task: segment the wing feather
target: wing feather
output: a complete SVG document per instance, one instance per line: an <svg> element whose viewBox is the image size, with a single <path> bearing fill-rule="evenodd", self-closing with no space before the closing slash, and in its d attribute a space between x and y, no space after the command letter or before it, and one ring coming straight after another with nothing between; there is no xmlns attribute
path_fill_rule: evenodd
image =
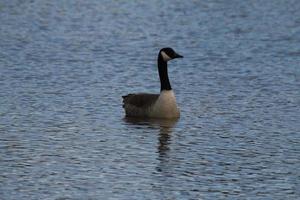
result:
<svg viewBox="0 0 300 200"><path fill-rule="evenodd" d="M126 107L127 105L134 106L138 108L147 108L154 104L158 98L159 96L159 94L154 94L142 93L138 93L136 94L129 94L125 96L121 96L123 97L123 107Z"/></svg>

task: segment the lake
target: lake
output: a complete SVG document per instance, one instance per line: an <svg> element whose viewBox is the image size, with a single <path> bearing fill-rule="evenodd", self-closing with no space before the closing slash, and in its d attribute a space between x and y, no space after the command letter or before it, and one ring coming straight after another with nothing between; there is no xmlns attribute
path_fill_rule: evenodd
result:
<svg viewBox="0 0 300 200"><path fill-rule="evenodd" d="M245 1L234 0L224 1L215 0L201 1L107 1L82 1L43 1L1 0L0 8L0 199L131 199L300 199L300 193L300 0L265 1L261 0ZM181 118L177 120L145 120L124 118L121 96L129 93L140 92L158 93L160 89L156 63L158 51L167 45L185 57L169 62L169 75L181 112Z"/></svg>

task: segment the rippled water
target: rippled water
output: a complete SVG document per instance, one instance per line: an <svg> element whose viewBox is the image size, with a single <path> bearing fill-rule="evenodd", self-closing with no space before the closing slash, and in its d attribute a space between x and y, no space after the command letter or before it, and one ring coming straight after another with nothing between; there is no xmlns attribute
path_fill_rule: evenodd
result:
<svg viewBox="0 0 300 200"><path fill-rule="evenodd" d="M1 0L0 5L0 189L0 199L300 199L300 193L300 49L300 0L265 1L261 0L245 1L234 0L226 1L126 1L33 1ZM156 59L159 48L170 46L186 58L170 62L170 78L181 109L181 118L177 121L147 121L124 119L120 96L134 92L159 92L160 87L157 76Z"/></svg>

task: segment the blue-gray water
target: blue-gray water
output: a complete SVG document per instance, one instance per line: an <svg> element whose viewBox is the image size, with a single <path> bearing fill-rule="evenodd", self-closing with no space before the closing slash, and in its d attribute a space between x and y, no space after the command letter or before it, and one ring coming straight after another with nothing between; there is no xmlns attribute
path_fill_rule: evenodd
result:
<svg viewBox="0 0 300 200"><path fill-rule="evenodd" d="M1 0L0 5L0 199L210 199L300 199L300 0L266 1L262 0L244 1L235 0L223 1L214 0L204 1L110 1L84 0L68 1L33 1ZM159 92L160 87L157 76L156 59L159 48L170 46L186 58L171 61L169 67L170 77L181 111L181 118L177 121L134 121L125 119L120 96L134 92Z"/></svg>

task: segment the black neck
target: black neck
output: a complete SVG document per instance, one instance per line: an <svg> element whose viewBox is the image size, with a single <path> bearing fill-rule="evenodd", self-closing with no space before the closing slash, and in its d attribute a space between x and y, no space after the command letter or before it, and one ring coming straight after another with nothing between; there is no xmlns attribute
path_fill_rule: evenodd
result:
<svg viewBox="0 0 300 200"><path fill-rule="evenodd" d="M168 74L167 62L164 61L160 53L159 52L158 59L158 68L160 80L161 86L161 91L166 90L172 90L171 86L169 81Z"/></svg>

